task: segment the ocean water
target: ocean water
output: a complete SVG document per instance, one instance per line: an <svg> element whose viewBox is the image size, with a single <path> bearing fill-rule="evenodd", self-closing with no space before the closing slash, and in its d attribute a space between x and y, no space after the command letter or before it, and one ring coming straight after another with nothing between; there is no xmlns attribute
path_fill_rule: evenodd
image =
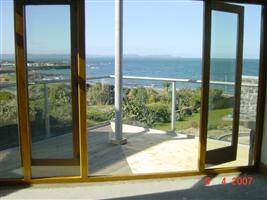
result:
<svg viewBox="0 0 267 200"><path fill-rule="evenodd" d="M168 57L164 58L150 57L152 58L138 56L136 57L125 57L123 60L123 75L152 77L165 78L190 79L195 80L201 80L202 74L202 60L199 58L178 58ZM114 75L114 57L88 57L86 64L86 74L88 78L97 76ZM212 59L210 72L211 74L211 80L222 81L234 81L235 73L235 60L231 59ZM46 62L59 62L64 64L69 63L70 57L66 55L30 55L28 58L29 61ZM259 59L243 59L243 66L242 75L253 76L258 76L259 64ZM70 78L70 69L57 69L52 67L45 70L35 70L35 73L41 73L52 78L56 77L61 79ZM123 80L123 84L129 86L148 86L163 87L163 82L158 81L136 80ZM192 87L200 87L196 84L188 84L177 83L177 88ZM100 80L99 81L112 84L113 80L112 79Z"/></svg>
<svg viewBox="0 0 267 200"><path fill-rule="evenodd" d="M184 79L201 80L202 76L202 60L198 58L125 58L123 61L123 75L136 76L158 77L161 78L171 78ZM211 74L211 80L222 81L234 81L235 75L235 60L231 59L212 59L210 72ZM107 75L114 74L114 60L110 58L94 58L90 59L87 59L87 77L102 76ZM244 59L243 66L242 75L253 76L258 76L259 62L257 59ZM158 81L132 80L124 80L124 85L130 85L134 86L143 85L160 87L164 84ZM199 85L193 84L185 84L177 83L177 87L199 87Z"/></svg>

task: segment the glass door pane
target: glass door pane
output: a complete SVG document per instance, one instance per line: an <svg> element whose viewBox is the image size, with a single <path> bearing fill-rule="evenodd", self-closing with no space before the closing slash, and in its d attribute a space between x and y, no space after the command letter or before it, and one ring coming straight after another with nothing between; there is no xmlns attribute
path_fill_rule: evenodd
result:
<svg viewBox="0 0 267 200"><path fill-rule="evenodd" d="M78 159L75 152L78 148L74 141L76 132L74 128L73 101L74 94L72 82L71 49L71 30L70 5L41 5L39 6L26 6L26 11L27 65L28 81L29 109L31 136L32 164L33 164L32 171L33 177L54 176L79 175Z"/></svg>
<svg viewBox="0 0 267 200"><path fill-rule="evenodd" d="M22 178L21 154L20 150L18 130L17 109L17 98L16 75L15 57L14 55L15 51L14 46L14 22L13 1L0 1L0 45L0 179L13 178Z"/></svg>
<svg viewBox="0 0 267 200"><path fill-rule="evenodd" d="M211 36L210 71L209 89L208 110L207 139L206 167L236 160L237 148L239 115L241 83L242 63L242 51L243 17L240 17L240 7L222 3L217 5L218 6L211 10Z"/></svg>
<svg viewBox="0 0 267 200"><path fill-rule="evenodd" d="M236 54L237 32L237 14L227 13L219 11L212 11L211 54L210 80L209 103L208 137L208 138L217 140L221 137L227 135L230 139L228 143L215 142L209 139L207 145L207 150L209 150L220 147L231 146L232 144L233 116L235 105L234 106L235 98L235 93L234 85L235 87L236 65ZM223 31L225 28L225 24L227 24L227 31ZM220 84L214 84L217 82L224 82Z"/></svg>

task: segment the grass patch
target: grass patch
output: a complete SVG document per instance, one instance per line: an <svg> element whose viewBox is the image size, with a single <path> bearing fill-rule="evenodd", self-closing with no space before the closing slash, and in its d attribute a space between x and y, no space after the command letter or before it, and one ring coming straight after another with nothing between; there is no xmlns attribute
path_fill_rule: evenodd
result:
<svg viewBox="0 0 267 200"><path fill-rule="evenodd" d="M231 125L231 121L225 121L221 119L232 112L232 109L230 108L226 108L228 109L218 109L209 111L209 119L208 128L210 129L214 129L229 125ZM180 130L187 129L192 127L197 128L199 127L200 119L200 113L194 113L190 116L185 117L183 121L176 121L176 130ZM156 123L154 127L153 128L166 131L170 131L171 129L171 123Z"/></svg>
<svg viewBox="0 0 267 200"><path fill-rule="evenodd" d="M209 130L213 129L217 129L221 128L225 126L228 126L232 124L232 121L230 121L222 120L222 118L232 113L233 111L233 109L231 108L228 108L224 109L218 109L209 111L209 117L208 128Z"/></svg>

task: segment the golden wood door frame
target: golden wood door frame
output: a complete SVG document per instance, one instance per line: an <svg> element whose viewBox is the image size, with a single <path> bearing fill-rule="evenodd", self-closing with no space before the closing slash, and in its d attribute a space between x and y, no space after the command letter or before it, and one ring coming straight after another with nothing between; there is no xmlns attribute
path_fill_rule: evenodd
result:
<svg viewBox="0 0 267 200"><path fill-rule="evenodd" d="M84 30L83 25L78 19L81 18L81 7L83 7L83 1L65 0L44 0L40 1L28 0L14 0L15 24L15 30L16 34L15 36L17 76L18 102L19 124L19 131L21 147L22 165L26 180L28 180L31 175L31 165L80 165L80 151L81 151L79 143L82 136L83 140L83 143L86 142L86 135L79 133L85 128L86 130L86 119L79 116L86 114L86 111L80 111L81 107L84 103L85 95L85 71L85 62L80 61L85 58L84 48L81 44L84 44L84 39L78 29ZM71 34L71 73L72 101L73 129L73 158L69 159L31 159L31 150L30 125L28 110L28 90L27 85L26 52L26 41L25 18L25 5L70 5L71 26L70 30ZM84 95L84 98L80 95ZM79 41L82 40L82 43Z"/></svg>
<svg viewBox="0 0 267 200"><path fill-rule="evenodd" d="M23 10L23 5L21 0L15 0L16 4L14 7L15 14L16 40L16 55L18 102L19 133L21 137L21 149L24 179L0 179L0 185L23 183L61 183L84 182L112 181L123 180L161 178L185 176L213 173L218 173L240 171L249 172L258 170L258 168L261 140L263 128L263 124L265 100L266 74L261 72L266 72L267 66L267 60L264 56L267 51L267 13L266 2L261 0L228 0L228 2L250 3L263 5L262 12L262 21L265 22L261 24L261 51L260 64L259 85L257 116L256 138L256 163L254 166L222 168L216 169L205 169L205 159L206 141L202 131L200 132L199 145L199 170L197 171L176 172L168 173L153 173L138 175L103 176L97 177L88 177L87 146L86 113L85 82L85 45L84 8L84 0L25 0L23 1L29 3L34 3L35 5L48 3L51 4L68 4L74 1L76 5L77 19L74 20L77 22L77 46L78 80L78 128L79 134L80 172L81 172L79 176L42 178L31 178L31 168L30 149L29 124L28 114L27 93L26 87L27 81L25 66L25 60L24 41L22 37L24 22L22 21L24 13ZM210 1L206 0L204 3L204 16L210 14L206 12L210 5ZM205 40L208 30L204 30L203 35L203 47L209 43ZM202 81L202 96L206 89L205 86L208 82ZM204 78L207 71L205 67L202 72ZM201 122L205 122L205 116L201 116ZM205 25L206 24L211 22L208 20L204 20ZM205 108L202 102L201 109ZM203 96L201 97L205 99L207 97Z"/></svg>
<svg viewBox="0 0 267 200"><path fill-rule="evenodd" d="M28 92L27 88L28 86L25 55L26 55L25 46L24 30L25 26L23 1L16 1L14 4L15 28L15 43L16 65L16 73L18 108L18 128L20 139L21 154L24 180L28 182L31 178L31 163L30 134L29 136L30 129L29 125Z"/></svg>
<svg viewBox="0 0 267 200"><path fill-rule="evenodd" d="M207 21L203 27L206 31L204 37L205 45L203 51L203 77L203 81L206 85L202 87L202 98L203 96L202 103L206 107L202 107L201 114L202 118L201 125L201 132L204 136L207 141L207 136L208 130L207 130L209 114L209 98L210 78L211 56L211 29L212 11L218 11L226 13L237 14L237 38L236 49L235 80L235 94L233 118L232 127L232 139L231 146L224 147L211 150L207 150L206 145L205 146L206 150L202 152L206 154L204 159L205 163L209 163L218 164L228 162L236 159L237 154L238 138L239 126L240 104L241 87L241 83L243 56L243 42L244 20L244 9L242 6L212 1L206 8L205 22ZM205 144L208 142L205 140Z"/></svg>
<svg viewBox="0 0 267 200"><path fill-rule="evenodd" d="M260 162L260 158L262 138L263 133L264 119L264 114L266 91L266 85L267 61L266 57L267 47L267 2L259 0L260 1L243 0L228 0L227 2L239 3L243 3L258 4L262 6L261 21L262 21L260 29L261 29L260 49L259 68L258 94L257 101L256 126L255 137L255 141L254 157L255 163L251 166L247 166L233 167L237 169L242 169L259 170ZM211 31L211 17L212 3L216 3L225 2L224 0L219 0L215 1L205 0L204 3L204 10L203 17L204 21L203 30L203 50L206 49L203 52L202 75L202 89L201 94L202 98L201 107L201 116L199 145L199 171L202 172L224 171L232 167L225 168L209 169L205 169L206 152L207 142L207 126L208 118L207 114L208 108L208 92L210 68L205 66L210 66L210 53Z"/></svg>

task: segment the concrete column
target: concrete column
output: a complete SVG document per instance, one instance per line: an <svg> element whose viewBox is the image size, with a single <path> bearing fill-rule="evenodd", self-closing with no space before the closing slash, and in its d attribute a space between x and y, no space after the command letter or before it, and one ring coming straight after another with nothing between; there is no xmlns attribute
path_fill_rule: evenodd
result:
<svg viewBox="0 0 267 200"><path fill-rule="evenodd" d="M122 90L122 74L123 52L123 0L115 0L115 131L111 138L110 142L114 144L126 144L127 140L122 136L122 105L123 101Z"/></svg>
<svg viewBox="0 0 267 200"><path fill-rule="evenodd" d="M171 117L171 130L174 131L175 131L176 119L176 82L172 82L172 102Z"/></svg>

